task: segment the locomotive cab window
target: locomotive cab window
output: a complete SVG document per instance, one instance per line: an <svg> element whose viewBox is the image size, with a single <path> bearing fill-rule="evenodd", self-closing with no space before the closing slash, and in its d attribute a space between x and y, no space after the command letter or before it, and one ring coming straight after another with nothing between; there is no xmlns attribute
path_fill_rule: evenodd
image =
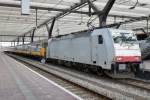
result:
<svg viewBox="0 0 150 100"><path fill-rule="evenodd" d="M102 35L99 35L98 38L98 44L103 44L103 39Z"/></svg>

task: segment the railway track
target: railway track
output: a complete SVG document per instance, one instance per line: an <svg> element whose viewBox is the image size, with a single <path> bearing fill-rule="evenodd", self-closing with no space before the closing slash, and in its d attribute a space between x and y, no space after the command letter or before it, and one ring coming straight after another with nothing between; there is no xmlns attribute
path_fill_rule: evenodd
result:
<svg viewBox="0 0 150 100"><path fill-rule="evenodd" d="M16 58L20 60L33 66L35 66L54 75L58 77L60 77L64 80L68 81L74 84L83 88L91 91L98 96L104 96L101 98L106 99L114 99L121 100L119 99L130 100L148 100L150 97L150 90L145 88L142 88L142 85L138 86L136 86L132 84L131 86L131 82L130 80L130 84L123 80L117 80L107 79L93 75L86 74L82 72L74 71L67 68L44 64L42 64L38 62L23 58L18 56L12 55L11 55L12 57L16 59ZM74 93L79 95L82 94L82 90L81 92L77 93ZM60 81L56 82L59 84L62 83L63 85L63 82L58 82ZM73 88L74 91L76 92L76 89ZM70 87L72 86L67 85ZM64 83L65 85L67 84L65 83ZM77 90L77 91L81 91L79 90ZM91 98L94 96L90 97ZM81 95L80 97L82 97ZM95 100L94 98L93 100ZM84 92L83 93L84 95ZM86 99L86 96L85 97Z"/></svg>
<svg viewBox="0 0 150 100"><path fill-rule="evenodd" d="M138 88L144 89L148 91L150 91L150 82L145 80L133 78L129 79L125 79L117 80L125 84L131 85L134 86Z"/></svg>

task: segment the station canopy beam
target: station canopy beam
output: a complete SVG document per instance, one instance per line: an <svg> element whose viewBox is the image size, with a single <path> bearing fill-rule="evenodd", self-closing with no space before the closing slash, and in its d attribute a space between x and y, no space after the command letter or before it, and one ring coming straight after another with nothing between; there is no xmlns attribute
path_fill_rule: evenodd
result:
<svg viewBox="0 0 150 100"><path fill-rule="evenodd" d="M54 8L50 7L50 5L49 4L39 3L34 2L30 2L30 9L35 9L44 10L53 11L68 12L72 13L87 14L88 16L89 12L77 11L68 9L64 9ZM21 1L12 1L8 0L10 1L6 0L0 0L0 6L11 7L15 7L20 8L21 6Z"/></svg>
<svg viewBox="0 0 150 100"><path fill-rule="evenodd" d="M34 39L35 32L35 28L32 32L31 37L31 43L33 43Z"/></svg>
<svg viewBox="0 0 150 100"><path fill-rule="evenodd" d="M121 25L125 24L132 23L145 20L148 21L146 20L150 20L150 16L146 17L145 17L141 16L143 17L133 18L132 18L128 20L122 21L124 22L114 23L114 27L116 25ZM147 26L144 28L142 29L147 29ZM137 30L139 29L138 27ZM132 29L135 30L137 29Z"/></svg>
<svg viewBox="0 0 150 100"><path fill-rule="evenodd" d="M106 27L105 28L107 27L108 28L112 27L119 28L121 25L126 24L132 23L145 20L150 20L150 16L146 17L140 17L127 20L121 22L117 22L112 24L104 25L106 26L101 26L101 29L102 28ZM134 28L136 29L131 29L134 31L141 29L142 28ZM147 26L142 29L147 30ZM96 29L100 28L100 27L96 27ZM150 29L149 27L148 29Z"/></svg>
<svg viewBox="0 0 150 100"><path fill-rule="evenodd" d="M99 18L99 26L101 27L106 26L106 20L109 13L116 0L109 0L103 10L101 11L89 0L88 1L88 3L90 7L94 10L94 13L95 11Z"/></svg>
<svg viewBox="0 0 150 100"><path fill-rule="evenodd" d="M56 18L54 18L51 24L51 25L50 29L47 23L46 26L48 33L48 39L50 39L52 35L52 33L54 26Z"/></svg>
<svg viewBox="0 0 150 100"><path fill-rule="evenodd" d="M137 29L133 29L133 31L141 31L146 34L147 32L143 29L145 28L135 28Z"/></svg>
<svg viewBox="0 0 150 100"><path fill-rule="evenodd" d="M38 28L42 27L43 26L53 21L53 20L55 18L55 19L61 18L71 13L73 13L73 12L78 12L77 10L80 9L80 7L83 7L83 6L89 5L87 4L87 0L81 0L81 2L79 3L74 4L73 6L70 7L70 9L65 9L62 13L58 14L55 17L45 20L44 22L37 26L38 26L32 29L25 33L23 35L29 34L30 32L32 32L33 30L36 30ZM92 2L96 1L96 0L92 0ZM31 5L31 8L34 8L32 7L32 3L30 5ZM87 14L89 14L89 12ZM81 12L79 11L79 12ZM36 8L35 8L36 9ZM38 8L37 8L38 9ZM32 38L31 39L32 39Z"/></svg>
<svg viewBox="0 0 150 100"><path fill-rule="evenodd" d="M69 9L65 9L53 8L49 6L51 5L44 3L42 3L30 2L30 9L37 9L41 10L56 11L65 12L74 13L83 14L90 15L88 14L95 15L96 15L103 12L104 11L92 12L78 11L71 9L73 10ZM8 7L12 7L21 8L21 2L19 1L12 1L8 0L10 1L6 0L0 0L0 6ZM117 16L115 17L119 17L122 18L120 17L129 18L135 18L137 17L122 15L124 16L120 15L115 15L111 14L108 16L112 17ZM82 2L84 5L86 1L87 3L87 0L83 0ZM92 0L92 2L96 1L97 0ZM77 6L79 5L77 4L76 4Z"/></svg>
<svg viewBox="0 0 150 100"><path fill-rule="evenodd" d="M5 37L21 37L18 35L9 35L5 34L7 35L1 34L0 35L0 36ZM39 36L40 35L36 36L38 35L34 36L34 37L38 37L36 38L41 37L48 37L46 36L41 36L43 35ZM26 36L24 37L29 37L30 38L32 36ZM22 37L23 37L23 36L22 35Z"/></svg>
<svg viewBox="0 0 150 100"><path fill-rule="evenodd" d="M138 28L132 30L135 31L141 31L146 34L149 35L150 35L150 32L147 32L147 30L148 29L150 29L149 27L147 28L147 25L146 27Z"/></svg>

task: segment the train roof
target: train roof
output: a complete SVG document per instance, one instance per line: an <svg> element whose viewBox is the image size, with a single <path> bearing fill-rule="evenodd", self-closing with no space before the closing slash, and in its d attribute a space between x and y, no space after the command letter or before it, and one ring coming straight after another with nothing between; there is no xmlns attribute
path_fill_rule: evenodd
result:
<svg viewBox="0 0 150 100"><path fill-rule="evenodd" d="M103 28L97 27L97 28L86 30L79 31L70 33L70 34L61 35L53 37L51 38L55 39L60 38L66 37L64 38L69 37L70 38L71 37L75 37L73 38L78 37L81 36L79 37L84 36L89 36L90 35L92 31L99 29L107 29L113 32L127 32L131 33L134 31L130 30L125 30L110 28L105 27L107 28Z"/></svg>

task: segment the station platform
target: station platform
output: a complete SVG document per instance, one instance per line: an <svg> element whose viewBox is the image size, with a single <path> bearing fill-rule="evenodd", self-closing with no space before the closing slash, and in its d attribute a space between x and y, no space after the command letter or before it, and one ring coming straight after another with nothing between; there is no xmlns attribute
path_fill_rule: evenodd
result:
<svg viewBox="0 0 150 100"><path fill-rule="evenodd" d="M52 81L39 74L32 70L28 68L24 65L10 57L2 53L0 53L0 100L78 100L82 98L80 98L62 87L56 84Z"/></svg>
<svg viewBox="0 0 150 100"><path fill-rule="evenodd" d="M144 60L144 70L146 71L150 71L150 60L146 60L145 62Z"/></svg>
<svg viewBox="0 0 150 100"><path fill-rule="evenodd" d="M147 61L143 61L142 67L143 65L143 70L139 72L136 76L137 78L144 79L150 81L150 60L145 60Z"/></svg>

